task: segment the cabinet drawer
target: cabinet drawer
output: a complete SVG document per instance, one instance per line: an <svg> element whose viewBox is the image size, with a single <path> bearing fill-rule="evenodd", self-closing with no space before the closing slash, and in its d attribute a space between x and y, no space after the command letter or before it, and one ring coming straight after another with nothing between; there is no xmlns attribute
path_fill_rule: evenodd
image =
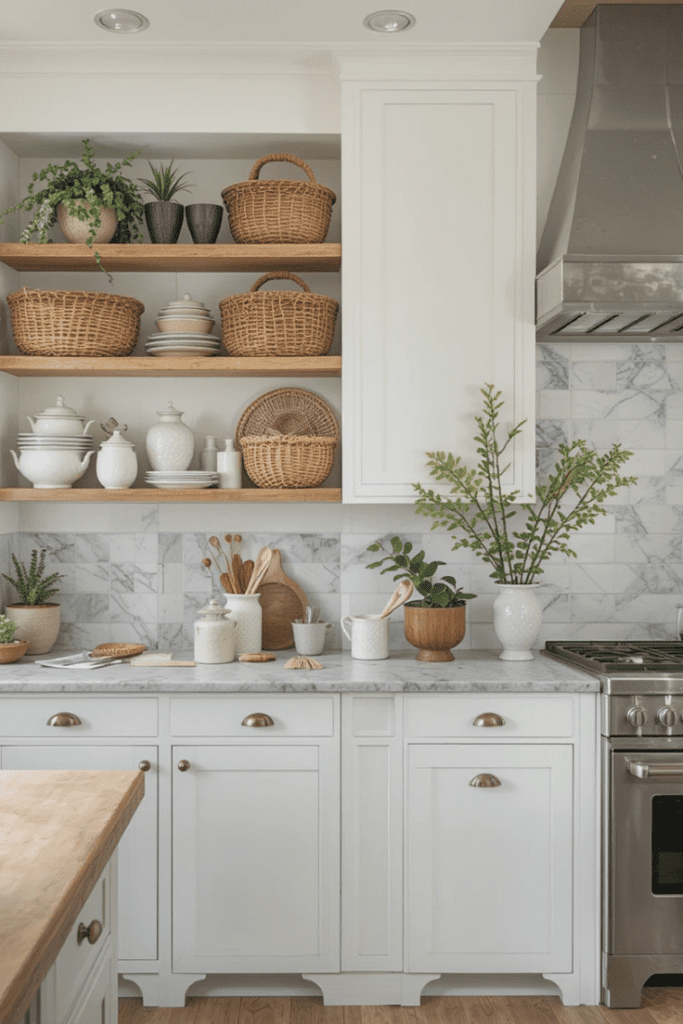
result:
<svg viewBox="0 0 683 1024"><path fill-rule="evenodd" d="M97 736L144 736L157 735L158 703L156 698L104 698L65 694L55 694L43 697L0 698L0 735L13 737L28 736L73 739ZM80 724L64 725L48 725L48 720L61 713L66 713L77 718Z"/></svg>
<svg viewBox="0 0 683 1024"><path fill-rule="evenodd" d="M240 736L251 740L276 736L330 736L334 734L335 721L334 710L335 700L333 696L312 697L295 695L254 694L245 696L197 697L186 698L178 697L171 698L171 731L172 735L201 736ZM255 714L268 715L274 724L260 727L252 727L242 724L248 717Z"/></svg>
<svg viewBox="0 0 683 1024"><path fill-rule="evenodd" d="M81 910L69 934L56 959L55 968L56 1020L61 1021L65 1020L88 976L96 960L99 956L111 931L110 909L111 905L111 865L108 864ZM99 922L102 932L93 944L85 936L79 943L78 932L80 924L90 927L93 922Z"/></svg>
<svg viewBox="0 0 683 1024"><path fill-rule="evenodd" d="M568 695L538 695L491 693L479 694L467 693L463 694L418 694L405 696L405 732L407 737L470 737L481 742L505 741L513 737L566 737L574 734L574 700ZM475 720L483 715L500 717L504 724L490 725L474 725ZM496 718L488 718L492 723Z"/></svg>

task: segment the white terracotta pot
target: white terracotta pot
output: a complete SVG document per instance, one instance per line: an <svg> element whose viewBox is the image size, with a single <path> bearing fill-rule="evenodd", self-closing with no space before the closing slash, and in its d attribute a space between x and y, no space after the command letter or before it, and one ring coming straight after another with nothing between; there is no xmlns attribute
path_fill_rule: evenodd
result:
<svg viewBox="0 0 683 1024"><path fill-rule="evenodd" d="M60 604L49 604L32 606L19 604L9 605L4 609L6 616L19 626L15 639L28 641L27 654L43 654L48 652L54 644L58 635L60 624Z"/></svg>
<svg viewBox="0 0 683 1024"><path fill-rule="evenodd" d="M57 216L58 224L67 241L71 243L85 243L90 232L90 224L69 213L67 207L60 203L57 209ZM92 244L105 244L111 240L117 230L117 217L114 208L103 207L101 211L101 226L96 232ZM89 210L90 203L81 204Z"/></svg>
<svg viewBox="0 0 683 1024"><path fill-rule="evenodd" d="M521 661L532 660L534 656L531 649L539 634L542 618L542 610L535 592L540 584L511 584L497 583L500 591L493 603L493 627L497 638L503 647L503 651L499 656L501 660Z"/></svg>

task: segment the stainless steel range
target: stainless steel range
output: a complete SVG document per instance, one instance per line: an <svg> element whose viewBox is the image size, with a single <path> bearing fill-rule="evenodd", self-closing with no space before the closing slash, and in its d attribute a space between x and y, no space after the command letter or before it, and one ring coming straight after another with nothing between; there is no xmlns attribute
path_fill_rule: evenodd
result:
<svg viewBox="0 0 683 1024"><path fill-rule="evenodd" d="M642 984L653 974L683 974L683 642L651 641L617 642L547 642L544 654L574 665L598 677L602 682L601 713L603 789L603 896L602 973L603 1001L611 1008L640 1007Z"/></svg>

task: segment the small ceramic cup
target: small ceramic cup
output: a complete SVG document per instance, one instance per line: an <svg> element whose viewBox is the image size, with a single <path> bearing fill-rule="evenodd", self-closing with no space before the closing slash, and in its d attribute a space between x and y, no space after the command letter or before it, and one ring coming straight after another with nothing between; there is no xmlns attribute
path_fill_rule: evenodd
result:
<svg viewBox="0 0 683 1024"><path fill-rule="evenodd" d="M306 656L313 656L323 653L326 633L333 627L331 622L319 622L317 623L292 623L293 628L295 647L298 654Z"/></svg>
<svg viewBox="0 0 683 1024"><path fill-rule="evenodd" d="M389 657L389 617L383 617L376 615L347 616L341 619L342 630L351 642L351 654L353 659L372 660L381 660ZM347 628L346 623L350 625L351 633Z"/></svg>

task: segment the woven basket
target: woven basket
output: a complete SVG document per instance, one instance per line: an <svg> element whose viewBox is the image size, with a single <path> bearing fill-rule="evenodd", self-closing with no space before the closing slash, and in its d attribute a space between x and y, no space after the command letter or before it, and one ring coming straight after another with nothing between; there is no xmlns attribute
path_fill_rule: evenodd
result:
<svg viewBox="0 0 683 1024"><path fill-rule="evenodd" d="M133 351L138 340L143 303L130 297L97 292L71 291L48 291L25 288L7 295L15 343L23 354L35 356L76 356L89 357L126 356Z"/></svg>
<svg viewBox="0 0 683 1024"><path fill-rule="evenodd" d="M307 488L319 486L328 476L332 468L337 441L336 437L318 437L291 435L277 436L246 436L241 439L244 467L249 478L260 488Z"/></svg>
<svg viewBox="0 0 683 1024"><path fill-rule="evenodd" d="M286 154L270 154L259 159L251 169L248 181L233 184L221 192L227 210L231 233L236 243L320 243L325 240L330 224L332 204L337 200L332 190L317 183L311 168L298 157ZM273 161L292 163L306 171L309 181L267 179L262 181L258 180L259 171L265 164Z"/></svg>
<svg viewBox="0 0 683 1024"><path fill-rule="evenodd" d="M295 274L287 272L272 272L264 275L253 284L249 292L227 297L219 302L222 321L222 337L224 346L229 355L251 357L283 356L288 357L325 355L331 348L339 304L330 297L312 293L306 283ZM304 289L303 293L294 291L278 291L258 292L259 288L268 280L291 279Z"/></svg>
<svg viewBox="0 0 683 1024"><path fill-rule="evenodd" d="M235 437L236 447L240 447L245 436L271 436L288 435L330 437L339 440L339 427L336 419L328 404L316 395L303 389L291 388L280 388L264 394L251 403L241 416L236 429Z"/></svg>

